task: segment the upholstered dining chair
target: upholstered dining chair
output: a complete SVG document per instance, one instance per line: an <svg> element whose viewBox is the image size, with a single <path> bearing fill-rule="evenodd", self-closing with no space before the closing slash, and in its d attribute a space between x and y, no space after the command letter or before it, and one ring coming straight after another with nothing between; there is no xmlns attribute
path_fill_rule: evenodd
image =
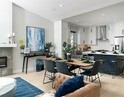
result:
<svg viewBox="0 0 124 97"><path fill-rule="evenodd" d="M100 87L101 85L100 77L98 73L99 69L100 64L101 66L101 61L95 61L95 62L92 67L93 68L88 68L86 69L85 67L84 72L83 72L79 74L85 75L89 77L89 81L92 81L92 82L96 80L97 78L99 81ZM93 75L95 78L93 80ZM90 79L91 79L92 80L90 80Z"/></svg>
<svg viewBox="0 0 124 97"><path fill-rule="evenodd" d="M53 82L55 78L55 73L57 72L55 64L55 62L51 60L44 60L44 64L45 70L44 74L43 83L44 84L51 82L52 82L52 88L53 86ZM45 81L46 76L48 78L49 78L50 81Z"/></svg>
<svg viewBox="0 0 124 97"><path fill-rule="evenodd" d="M66 61L63 61L59 60L61 61L57 60L56 62L57 72L64 74L69 75L71 76L76 75L76 74L70 71L68 65L64 62Z"/></svg>

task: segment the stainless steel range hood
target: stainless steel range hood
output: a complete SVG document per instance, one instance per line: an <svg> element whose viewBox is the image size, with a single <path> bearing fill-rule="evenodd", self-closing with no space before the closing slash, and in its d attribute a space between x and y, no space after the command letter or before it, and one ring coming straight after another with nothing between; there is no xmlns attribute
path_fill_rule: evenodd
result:
<svg viewBox="0 0 124 97"><path fill-rule="evenodd" d="M97 29L98 33L98 40L100 40L105 41L109 39L106 38L107 26L105 25L103 26L101 26L97 27L98 31Z"/></svg>

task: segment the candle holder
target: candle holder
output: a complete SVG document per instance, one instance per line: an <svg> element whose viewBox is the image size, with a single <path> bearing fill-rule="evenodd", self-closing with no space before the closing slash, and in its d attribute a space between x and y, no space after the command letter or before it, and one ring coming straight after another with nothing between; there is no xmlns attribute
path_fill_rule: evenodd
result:
<svg viewBox="0 0 124 97"><path fill-rule="evenodd" d="M15 33L12 33L12 43L15 44Z"/></svg>
<svg viewBox="0 0 124 97"><path fill-rule="evenodd" d="M9 37L9 44L11 44L11 38L13 37L9 36L8 39Z"/></svg>
<svg viewBox="0 0 124 97"><path fill-rule="evenodd" d="M12 43L15 44L15 36L12 36Z"/></svg>

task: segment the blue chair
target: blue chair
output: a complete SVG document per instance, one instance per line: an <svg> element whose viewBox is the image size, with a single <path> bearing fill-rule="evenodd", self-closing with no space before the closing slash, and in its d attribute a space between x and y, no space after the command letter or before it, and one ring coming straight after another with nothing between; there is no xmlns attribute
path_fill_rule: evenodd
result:
<svg viewBox="0 0 124 97"><path fill-rule="evenodd" d="M70 71L68 65L63 61L59 61L57 60L56 62L57 72L61 72L60 73L72 76L74 75L75 77L76 74Z"/></svg>
<svg viewBox="0 0 124 97"><path fill-rule="evenodd" d="M92 67L93 68L87 69L85 69L85 71L79 74L85 75L89 77L89 81L93 81L92 82L96 80L97 78L99 81L99 83L101 87L101 83L100 78L98 73L99 69L99 65L101 64L101 61L95 61L95 62ZM93 76L95 76L95 79L93 79ZM92 80L90 80L91 77Z"/></svg>
<svg viewBox="0 0 124 97"><path fill-rule="evenodd" d="M52 88L53 86L53 82L55 78L55 73L57 72L55 64L55 62L51 60L44 60L44 64L45 70L44 74L43 83L44 84L51 82L52 82ZM46 77L49 78L50 81L45 82L45 79ZM47 73L48 72L50 73Z"/></svg>

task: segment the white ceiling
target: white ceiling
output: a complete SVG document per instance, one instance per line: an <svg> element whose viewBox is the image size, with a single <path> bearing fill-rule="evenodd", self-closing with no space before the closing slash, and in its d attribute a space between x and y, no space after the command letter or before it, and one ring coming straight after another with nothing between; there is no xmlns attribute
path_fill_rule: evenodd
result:
<svg viewBox="0 0 124 97"><path fill-rule="evenodd" d="M91 26L104 25L111 24L118 21L124 20L124 2L120 2L122 3L115 4L108 7L107 7L93 11L80 15L75 16L65 19L65 21L70 22L74 24L80 25L83 26Z"/></svg>
<svg viewBox="0 0 124 97"><path fill-rule="evenodd" d="M124 1L124 0L9 0L16 4L31 12L32 12L46 18L52 20L57 20L62 19L73 16L77 15L90 11L105 7L119 2ZM64 5L62 6L64 7L60 7L60 4Z"/></svg>

